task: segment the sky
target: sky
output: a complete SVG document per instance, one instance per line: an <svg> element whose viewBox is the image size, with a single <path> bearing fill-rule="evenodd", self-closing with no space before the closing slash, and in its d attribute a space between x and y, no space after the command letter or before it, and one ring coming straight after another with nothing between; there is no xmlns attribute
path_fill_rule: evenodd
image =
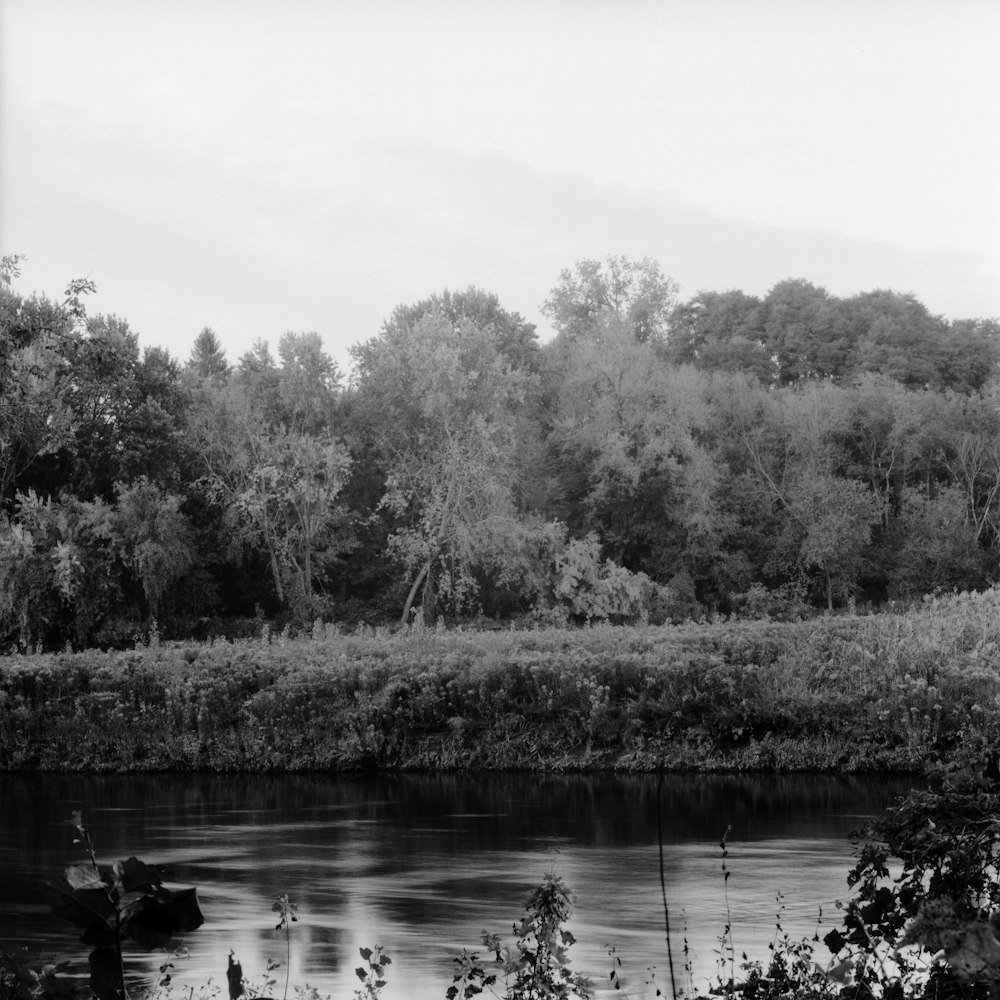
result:
<svg viewBox="0 0 1000 1000"><path fill-rule="evenodd" d="M26 254L17 290L59 297L70 278L89 277L98 286L88 308L126 318L144 346L161 346L185 360L200 329L211 326L233 362L259 338L275 345L284 331L315 331L346 370L351 345L375 336L395 306L474 284L552 335L540 307L562 272L583 258L655 258L686 300L701 290L739 289L760 296L785 278L804 278L841 297L882 287L915 294L932 312L952 319L1000 316L1000 2L981 0L145 0L0 0L0 254Z"/></svg>

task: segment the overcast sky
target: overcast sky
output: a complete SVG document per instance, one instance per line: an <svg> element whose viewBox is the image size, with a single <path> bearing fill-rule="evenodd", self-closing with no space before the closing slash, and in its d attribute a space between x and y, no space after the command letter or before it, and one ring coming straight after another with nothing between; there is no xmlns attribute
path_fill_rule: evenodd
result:
<svg viewBox="0 0 1000 1000"><path fill-rule="evenodd" d="M785 277L804 277L840 296L883 287L913 293L934 312L950 318L1000 316L1000 7L998 0L464 0L0 0L0 252L27 254L19 289L58 296L70 278L90 276L99 286L90 308L126 317L144 345L161 345L183 359L203 326L215 329L233 361L259 337L275 345L283 332L316 330L343 365L348 346L375 334L394 306L443 290L479 285L550 334L538 308L564 268L585 257L654 257L688 297L700 290L738 288L760 296Z"/></svg>

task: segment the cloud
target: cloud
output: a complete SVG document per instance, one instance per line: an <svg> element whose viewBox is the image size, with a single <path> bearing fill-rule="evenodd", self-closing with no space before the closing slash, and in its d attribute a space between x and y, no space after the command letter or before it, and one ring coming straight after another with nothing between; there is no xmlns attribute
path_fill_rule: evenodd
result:
<svg viewBox="0 0 1000 1000"><path fill-rule="evenodd" d="M31 259L24 282L56 294L69 278L89 272L100 288L95 308L125 316L147 344L158 344L185 358L199 329L213 326L233 359L259 338L276 341L285 330L316 330L343 365L350 344L374 335L395 306L446 288L483 287L548 332L539 308L563 268L582 258L616 254L657 259L687 297L699 290L737 288L760 296L785 277L804 277L840 296L885 286L914 294L932 310L952 317L1000 315L1000 284L986 272L987 262L967 253L923 252L819 230L763 226L723 216L670 195L626 184L601 184L584 173L538 170L515 155L473 153L411 133L387 138L346 117L319 122L304 108L256 132L241 121L224 130L122 128L104 115L50 104L15 121L20 150L45 150L44 156L5 156L5 177L18 195L4 204L3 252L24 251Z"/></svg>

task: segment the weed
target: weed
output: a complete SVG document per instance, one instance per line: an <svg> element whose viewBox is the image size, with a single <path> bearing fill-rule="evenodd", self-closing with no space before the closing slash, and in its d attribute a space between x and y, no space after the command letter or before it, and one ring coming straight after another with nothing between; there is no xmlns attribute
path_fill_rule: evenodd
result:
<svg viewBox="0 0 1000 1000"><path fill-rule="evenodd" d="M81 812L76 811L70 821L78 835L73 842L82 845L88 854L89 862L67 866L63 878L48 884L54 896L53 910L82 930L81 940L93 948L89 956L91 988L98 1000L128 1000L122 943L128 939L148 950L167 946L176 932L196 930L204 921L194 889L171 891L163 887L164 868L145 864L134 857L107 865L99 865L89 832L83 823Z"/></svg>
<svg viewBox="0 0 1000 1000"><path fill-rule="evenodd" d="M290 926L292 922L297 922L297 904L292 903L286 893L276 898L271 911L279 914L279 921L275 929L279 931L284 930L286 942L286 979L283 1000L287 1000L290 972Z"/></svg>
<svg viewBox="0 0 1000 1000"><path fill-rule="evenodd" d="M385 967L391 964L391 957L386 953L381 945L377 945L373 948L364 948L358 949L365 965L356 968L355 972L362 984L361 988L354 992L354 1000L379 1000L382 990L387 984Z"/></svg>
<svg viewBox="0 0 1000 1000"><path fill-rule="evenodd" d="M723 889L726 913L725 925L719 939L720 948L718 962L718 976L720 985L725 984L725 990L727 997L732 995L735 984L735 954L730 903L728 889L730 870L727 865L728 851L727 840L732 829L731 825L727 825L719 845L722 853L721 868L723 876ZM729 966L728 982L726 978L726 969L727 961Z"/></svg>
<svg viewBox="0 0 1000 1000"><path fill-rule="evenodd" d="M458 968L453 977L453 984L446 993L447 1000L454 1000L458 997L471 998L496 983L501 975L505 985L504 1000L590 1000L592 987L590 981L569 968L567 952L576 939L563 925L571 913L570 897L561 879L551 872L530 895L520 922L514 925L515 940L513 946L506 946L497 935L483 932L483 944L493 955L497 972L487 973L486 966L475 953L466 952L456 961Z"/></svg>
<svg viewBox="0 0 1000 1000"><path fill-rule="evenodd" d="M662 789L664 777L664 772L661 766L657 790L657 826L659 875L665 924L665 930L672 999L677 1000L678 995L674 971L674 967L671 934L669 911L666 889L662 819ZM656 995L661 995L658 987Z"/></svg>
<svg viewBox="0 0 1000 1000"><path fill-rule="evenodd" d="M1000 724L999 591L930 603L904 615L822 619L798 623L736 621L668 627L565 629L487 633L423 630L291 638L274 639L262 624L259 639L200 647L148 644L126 653L87 652L9 657L0 664L0 768L141 771L182 767L208 770L418 768L669 769L922 770Z"/></svg>

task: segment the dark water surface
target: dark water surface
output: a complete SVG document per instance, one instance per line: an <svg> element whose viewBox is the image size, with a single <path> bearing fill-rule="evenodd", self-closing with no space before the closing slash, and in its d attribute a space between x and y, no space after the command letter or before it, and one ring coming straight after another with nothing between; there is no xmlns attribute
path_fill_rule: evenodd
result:
<svg viewBox="0 0 1000 1000"><path fill-rule="evenodd" d="M643 982L654 965L658 984L669 985L658 868L657 778L609 776L138 776L0 775L0 950L28 949L28 958L86 956L71 927L49 916L43 883L82 855L65 820L81 808L101 861L134 856L170 866L176 884L197 886L206 925L185 939L191 955L176 962L178 982L196 984L212 977L224 986L228 949L234 949L248 977L260 981L268 958L283 962L272 995L281 997L284 986L284 939L275 932L274 897L287 892L299 906L299 921L292 925L291 982L308 983L339 999L353 996L359 946L383 944L393 958L384 998L441 998L451 981L452 958L464 948L479 948L483 928L508 936L529 892L549 869L561 875L575 896L573 968L606 981L610 944L623 956L631 996L649 995ZM857 777L668 775L663 786L664 855L678 978L685 924L697 985L715 974L717 942L727 919L719 840L729 824L728 893L736 950L764 960L775 929L776 893L783 894L783 929L796 936L815 932L819 906L823 907L822 937L839 919L832 901L849 895L845 879L852 857L848 834L862 819L880 812L908 783ZM134 968L152 969L163 957L135 959Z"/></svg>

